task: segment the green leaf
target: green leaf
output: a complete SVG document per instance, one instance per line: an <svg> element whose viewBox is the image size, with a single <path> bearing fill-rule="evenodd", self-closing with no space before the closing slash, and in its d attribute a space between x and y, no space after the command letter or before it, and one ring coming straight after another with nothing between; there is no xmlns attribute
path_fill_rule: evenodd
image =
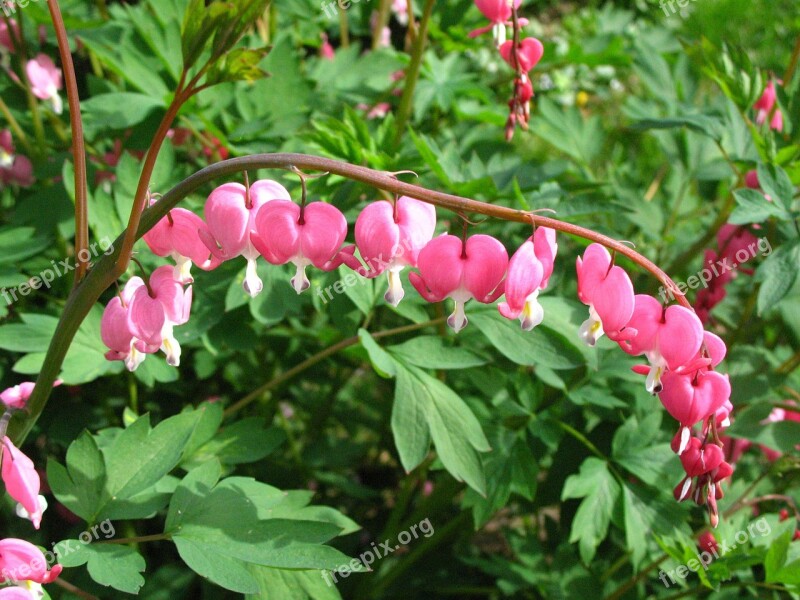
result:
<svg viewBox="0 0 800 600"><path fill-rule="evenodd" d="M491 450L477 419L469 408L452 389L423 371L408 364L398 369L395 402L392 418L392 427L402 464L408 472L420 463L425 457L430 439L432 439L440 459L448 471L459 481L464 481L481 494L485 494L485 476L477 453Z"/></svg>
<svg viewBox="0 0 800 600"><path fill-rule="evenodd" d="M311 571L300 571L281 569L276 569L255 565L249 565L248 569L258 583L258 593L248 597L248 600L260 600L265 597L274 600L341 600L341 596L327 572L315 570Z"/></svg>
<svg viewBox="0 0 800 600"><path fill-rule="evenodd" d="M734 191L734 195L737 205L730 217L728 222L739 225L744 225L752 223L761 223L767 220L771 217L776 217L781 219L785 219L789 216L785 209L778 203L768 201L761 192L749 188L739 189Z"/></svg>
<svg viewBox="0 0 800 600"><path fill-rule="evenodd" d="M59 557L59 563L66 567L75 567L86 564L90 576L98 584L131 594L137 594L145 582L141 574L146 567L144 558L135 550L129 546L114 544L84 544L78 540L65 540L56 545L56 552Z"/></svg>
<svg viewBox="0 0 800 600"><path fill-rule="evenodd" d="M102 455L94 438L87 432L83 432L69 447L66 457L67 468L50 458L47 467L48 481L56 498L74 513L87 521L92 521L93 516L97 513L99 504L106 481L106 470Z"/></svg>
<svg viewBox="0 0 800 600"><path fill-rule="evenodd" d="M631 560L635 571L641 566L647 555L648 541L653 538L643 534L650 531L655 535L676 535L681 529L685 529L685 514L681 506L674 502L671 492L666 496L662 498L653 493L654 488L644 488L626 482L623 488L623 508L627 547L631 550Z"/></svg>
<svg viewBox="0 0 800 600"><path fill-rule="evenodd" d="M757 168L758 182L765 195L771 196L772 202L785 209L792 206L794 195L794 186L786 172L778 166L764 163L759 163Z"/></svg>
<svg viewBox="0 0 800 600"><path fill-rule="evenodd" d="M397 368L395 362L391 356L384 350L380 346L365 329L359 329L358 335L362 345L367 352L374 369L381 377L390 378L397 375Z"/></svg>
<svg viewBox="0 0 800 600"><path fill-rule="evenodd" d="M124 499L132 496L156 483L176 466L199 418L198 413L183 413L160 422L155 428L151 429L148 415L143 416L119 434L112 444L104 450L108 478L106 489L110 501L119 498Z"/></svg>
<svg viewBox="0 0 800 600"><path fill-rule="evenodd" d="M771 254L758 269L756 273L756 280L761 282L757 300L757 311L760 316L777 304L789 293L798 275L798 265L800 265L800 244L788 245L783 246Z"/></svg>
<svg viewBox="0 0 800 600"><path fill-rule="evenodd" d="M260 460L272 452L285 442L287 436L281 429L274 427L265 429L263 419L259 418L246 418L225 427L211 440L198 449L192 457L192 461L202 462L213 456L218 458L223 464L233 465L254 462Z"/></svg>
<svg viewBox="0 0 800 600"><path fill-rule="evenodd" d="M556 370L574 368L584 364L583 356L577 348L562 335L542 325L531 331L525 331L520 328L518 323L503 318L498 314L484 310L468 313L469 321L476 326L502 354L515 363L526 366L542 365Z"/></svg>
<svg viewBox="0 0 800 600"><path fill-rule="evenodd" d="M463 369L475 367L486 364L486 360L463 348L455 347L446 343L444 339L438 336L420 336L400 344L389 347L387 351L408 363L419 367L433 369Z"/></svg>
<svg viewBox="0 0 800 600"><path fill-rule="evenodd" d="M620 485L609 471L606 462L594 457L589 457L583 461L578 474L572 475L566 480L561 497L562 500L573 498L584 498L579 507L572 524L569 542L579 542L579 549L582 561L587 565L591 562L599 545L606 537L610 521L620 494Z"/></svg>
<svg viewBox="0 0 800 600"><path fill-rule="evenodd" d="M99 129L109 128L114 129L125 129L137 125L145 120L154 110L165 107L163 101L148 95L130 92L114 92L94 96L81 102L81 106L87 120L92 122L94 128Z"/></svg>

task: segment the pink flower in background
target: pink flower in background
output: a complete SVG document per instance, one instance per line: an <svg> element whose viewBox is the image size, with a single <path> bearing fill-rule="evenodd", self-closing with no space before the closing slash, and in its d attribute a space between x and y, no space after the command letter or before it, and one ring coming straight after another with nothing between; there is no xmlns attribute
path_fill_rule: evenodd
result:
<svg viewBox="0 0 800 600"><path fill-rule="evenodd" d="M505 291L502 284L508 263L508 255L502 244L491 236L480 234L472 236L464 242L458 237L447 234L433 239L420 253L418 259L419 274L411 273L409 277L411 283L428 302L439 302L449 297L455 301L455 309L448 319L448 325L457 333L469 323L464 308L466 302L473 298L478 302L487 304L495 301Z"/></svg>
<svg viewBox="0 0 800 600"><path fill-rule="evenodd" d="M175 260L174 275L175 280L183 284L188 284L193 282L190 270L193 263L203 270L211 270L215 268L221 263L220 259L213 255L200 238L198 232L205 227L203 220L193 212L183 208L174 208L142 237L152 252L158 256L164 257L168 256Z"/></svg>
<svg viewBox="0 0 800 600"><path fill-rule="evenodd" d="M363 276L374 278L386 272L388 276L389 287L384 297L387 303L397 306L404 296L400 273L406 267L416 267L419 253L432 238L436 224L436 212L434 206L402 195L394 204L384 200L371 203L364 208L356 220L355 229L356 244L367 267L363 267L354 257L344 256L344 262Z"/></svg>
<svg viewBox="0 0 800 600"><path fill-rule="evenodd" d="M407 25L409 20L408 15L408 0L392 0L391 10L398 22L402 25Z"/></svg>
<svg viewBox="0 0 800 600"><path fill-rule="evenodd" d="M41 584L50 583L57 579L63 568L60 564L54 564L49 571L47 561L41 550L29 542L20 539L9 538L0 540L0 583L29 581Z"/></svg>
<svg viewBox="0 0 800 600"><path fill-rule="evenodd" d="M58 92L62 87L62 75L61 70L57 68L50 57L44 54L39 54L33 59L28 61L26 65L26 73L31 86L31 91L38 99L51 101L55 114L61 114L63 107L62 100Z"/></svg>
<svg viewBox="0 0 800 600"><path fill-rule="evenodd" d="M20 34L19 31L19 27L16 21L12 18L8 19L8 24L4 18L0 18L0 47L7 49L9 51L14 51L14 46L13 39L19 39Z"/></svg>
<svg viewBox="0 0 800 600"><path fill-rule="evenodd" d="M0 180L4 185L13 184L19 185L25 187L32 185L35 181L32 164L27 157L20 155L16 155L11 133L8 129L0 131Z"/></svg>
<svg viewBox="0 0 800 600"><path fill-rule="evenodd" d="M646 382L646 389L653 394L661 391L661 378L666 370L675 371L685 366L696 357L703 342L703 329L701 321L693 311L682 306L674 305L665 308L654 297L639 294L635 296L634 310L628 325L637 331L637 335L631 339L621 341L620 347L627 353L633 356L645 355L651 365Z"/></svg>
<svg viewBox="0 0 800 600"><path fill-rule="evenodd" d="M35 382L24 382L6 389L0 395L0 399L7 408L14 409L23 409L34 390ZM62 384L62 380L56 380L53 385L54 387Z"/></svg>
<svg viewBox="0 0 800 600"><path fill-rule="evenodd" d="M39 495L40 487L40 479L31 459L14 446L7 436L2 439L2 477L7 493L20 504L23 510L18 510L18 514L30 519L35 529L39 529L43 511L47 506L44 498Z"/></svg>
<svg viewBox="0 0 800 600"><path fill-rule="evenodd" d="M259 253L251 241L251 234L255 232L255 218L262 206L273 200L290 201L290 195L283 186L273 180L260 180L250 186L249 193L244 186L238 183L226 183L212 191L205 204L205 224L199 231L199 237L217 260L225 261L242 255L247 261L246 275L243 284L245 291L253 298L263 290L263 283L258 276L256 260Z"/></svg>
<svg viewBox="0 0 800 600"><path fill-rule="evenodd" d="M633 337L636 333L635 328L627 327L634 310L634 293L632 284L626 272L620 266L612 266L611 257L606 248L599 244L594 243L588 246L583 256L577 258L576 265L578 284L578 298L589 307L590 318L583 323L579 331L579 335L587 345L594 346L599 338L604 334L614 341L619 341Z"/></svg>
<svg viewBox="0 0 800 600"><path fill-rule="evenodd" d="M335 57L335 51L333 47L329 42L328 35L324 32L320 34L322 42L320 47L319 54L322 59L329 60L333 60Z"/></svg>
<svg viewBox="0 0 800 600"><path fill-rule="evenodd" d="M783 127L783 117L780 109L775 107L777 100L777 95L774 82L769 80L761 96L756 102L753 107L756 111L756 123L762 126L770 116L772 114L770 121L770 128L777 131L782 131Z"/></svg>
<svg viewBox="0 0 800 600"><path fill-rule="evenodd" d="M758 248L758 239L746 227L730 224L725 224L719 230L717 234L717 241L719 249L719 256L720 260L728 260L733 267L737 266L745 261L740 260L741 256L751 257L755 253L755 249ZM730 273L732 277L736 274L732 269Z"/></svg>
<svg viewBox="0 0 800 600"><path fill-rule="evenodd" d="M505 293L506 301L498 305L499 312L508 319L519 319L523 330L529 331L542 322L545 313L538 301L538 293L545 288L552 273L557 246L555 242L555 231L548 228L538 228L532 237L522 244L509 261L507 277L505 283Z"/></svg>
<svg viewBox="0 0 800 600"><path fill-rule="evenodd" d="M255 232L251 236L253 245L270 264L280 265L292 262L296 267L296 273L290 282L298 294L311 287L305 272L308 265L327 271L333 270L344 262L343 254L353 255L355 247L341 248L347 233L347 222L341 211L332 205L321 202L313 202L302 207L289 200L275 200L262 207L255 219Z"/></svg>
<svg viewBox="0 0 800 600"><path fill-rule="evenodd" d="M762 425L777 423L788 421L800 422L800 412L777 407L772 410L768 417L761 422ZM773 449L761 444L760 448L765 457L770 461L774 461L781 457L783 453L777 450ZM793 400L786 400L785 403L790 404L794 404ZM800 450L800 444L798 444L797 449Z"/></svg>

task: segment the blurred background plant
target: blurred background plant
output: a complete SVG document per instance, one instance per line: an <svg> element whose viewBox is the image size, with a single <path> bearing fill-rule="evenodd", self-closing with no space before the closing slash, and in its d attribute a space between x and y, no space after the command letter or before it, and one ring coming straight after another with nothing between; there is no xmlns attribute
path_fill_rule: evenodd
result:
<svg viewBox="0 0 800 600"><path fill-rule="evenodd" d="M360 2L331 21L312 0L275 0L245 33L239 48L272 48L258 64L269 77L221 83L189 99L168 133L149 186L160 194L209 163L256 152L306 152L386 171L413 170L426 187L524 210L551 208L563 219L630 242L681 282L704 267L704 250L725 251L716 233L729 221L776 250L727 283L725 298L709 311L707 327L726 340L735 411L728 450L739 453L715 537L729 541L759 515L771 524L771 533L740 546L667 589L657 575L694 557L705 522L701 509L673 501L671 490L683 472L669 445L673 427L630 369L635 362L605 340L589 351L576 336L582 316L572 266L586 244L563 236L550 289L542 298L546 321L530 335L501 320L494 309L472 309L469 326L457 336L444 332L442 306L429 306L412 291L398 308L385 304L378 281L349 287L326 303L315 293L297 296L288 284L289 268L259 265L265 291L253 300L242 291L243 265L235 262L195 275L193 319L176 334L185 351L180 369L149 359L134 374L103 358L99 304L90 312L66 358L59 387L24 446L55 492L37 538L9 506L1 513L6 534L43 545L72 537L109 514L128 543L73 556L51 596L116 598L137 591L142 598L222 598L232 589L261 598L343 598L768 597L800 592L800 546L794 542L800 498L799 424L790 417L800 397L800 251L796 190L800 180L799 14L792 0L697 0L669 18L656 2L523 2L524 33L544 41L545 56L534 71L530 129L503 141L513 77L487 36L470 39L467 33L485 22L471 0L420 3ZM92 241L116 238L127 222L144 157L181 77L181 28L187 0L62 1L77 71L89 158L89 222ZM73 179L68 112L58 113L59 75L38 57L50 57L61 67L46 4L40 1L0 19L1 204L0 287L13 290L74 253ZM201 525L235 529L248 500L265 508L280 490L294 490L272 516L320 525L304 533L314 561L254 566L241 549L211 535L172 545L163 540L195 485L213 486L223 474L208 509L229 514ZM38 373L73 279L65 276L0 308L0 373L6 388ZM87 460L115 467L147 458L156 462L148 476L114 502L89 506L76 500ZM445 406L433 449L407 474L396 449L413 433L393 413L393 405L412 402ZM316 569L346 560L428 518L436 530L332 588ZM310 199L332 201L352 223L365 202L390 196L334 175L308 181ZM489 220L471 229L499 237L512 252L531 233L525 226ZM769 80L776 80L777 104L761 126L754 108ZM414 94L403 94L414 49L428 28ZM462 428L464 411L475 416L492 450L484 453ZM265 170L251 175L277 179L299 199L300 181L291 174ZM637 290L657 295L658 282L626 264ZM334 285L346 272L312 272L312 291ZM743 193L751 169L774 204ZM417 376L403 386L388 377L387 362ZM137 242L138 257L149 272L164 263ZM28 63L36 60L54 88L41 92ZM439 233L460 228L457 216L439 209ZM182 205L200 214L206 194L193 194ZM147 436L168 441L151 455L141 449ZM776 109L784 116L780 131L767 126Z"/></svg>

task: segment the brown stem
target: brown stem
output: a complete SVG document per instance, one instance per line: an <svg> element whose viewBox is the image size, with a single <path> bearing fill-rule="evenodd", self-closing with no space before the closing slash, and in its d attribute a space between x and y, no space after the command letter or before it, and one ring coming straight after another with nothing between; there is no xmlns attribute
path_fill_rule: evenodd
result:
<svg viewBox="0 0 800 600"><path fill-rule="evenodd" d="M48 0L48 5L56 34L62 65L69 108L72 134L72 151L74 166L75 209L75 250L77 261L74 285L78 284L85 275L89 265L90 255L89 249L87 171L84 138L77 82L67 34L59 5L57 0Z"/></svg>
<svg viewBox="0 0 800 600"><path fill-rule="evenodd" d="M73 584L64 580L60 577L53 581L54 584L59 586L63 588L72 594L81 598L88 600L101 600L97 597L79 588Z"/></svg>
<svg viewBox="0 0 800 600"><path fill-rule="evenodd" d="M792 55L783 78L783 85L788 86L794 74L797 65L800 58L800 36L798 36L797 40L796 40Z"/></svg>
<svg viewBox="0 0 800 600"><path fill-rule="evenodd" d="M186 73L184 69L175 95L155 135L146 155L135 196L117 264L114 270L115 279L119 278L127 270L136 240L142 213L144 212L151 177L159 152L171 126L181 107L194 92L191 81L188 87L184 88Z"/></svg>

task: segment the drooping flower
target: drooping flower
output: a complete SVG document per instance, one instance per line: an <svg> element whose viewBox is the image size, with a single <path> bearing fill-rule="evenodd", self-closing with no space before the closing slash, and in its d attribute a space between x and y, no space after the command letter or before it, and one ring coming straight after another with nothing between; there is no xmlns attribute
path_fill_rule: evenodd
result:
<svg viewBox="0 0 800 600"><path fill-rule="evenodd" d="M298 294L306 290L311 285L304 270L310 265L326 271L338 268L344 261L343 255L352 255L356 247L341 248L347 233L347 222L343 214L335 206L322 202L313 202L302 207L289 200L273 200L260 209L255 219L255 232L251 236L252 244L270 264L281 265L290 262L296 266L296 273L290 282Z"/></svg>
<svg viewBox="0 0 800 600"><path fill-rule="evenodd" d="M2 130L0 133L0 181L5 185L12 183L26 188L35 182L33 175L33 166L30 160L26 156L15 154L12 136L10 130Z"/></svg>
<svg viewBox="0 0 800 600"><path fill-rule="evenodd" d="M399 23L404 26L408 24L408 7L409 3L408 0L392 0L391 10L392 12Z"/></svg>
<svg viewBox="0 0 800 600"><path fill-rule="evenodd" d="M193 282L190 270L193 263L203 270L211 270L215 268L221 263L220 259L213 255L200 238L199 232L204 226L203 220L196 214L184 208L174 208L150 230L143 237L151 251L158 256L164 257L168 256L175 260L174 275L175 280L183 284L188 284Z"/></svg>
<svg viewBox="0 0 800 600"><path fill-rule="evenodd" d="M512 17L512 5L510 0L474 0L477 7L490 22L488 26L482 27L474 30L469 33L469 37L473 38L492 30L495 43L499 46L506 41L506 26L509 25ZM518 9L521 4L522 0L513 0L513 7ZM527 19L520 18L518 21L521 26L527 25Z"/></svg>
<svg viewBox="0 0 800 600"><path fill-rule="evenodd" d="M128 325L128 316L130 303L134 294L138 288L144 286L144 281L139 277L132 277L125 285L120 295L116 295L108 304L105 309L101 321L101 337L104 343L110 350L104 355L107 360L123 360L128 371L133 371L146 359L146 353L139 351L136 344L138 340L134 336Z"/></svg>
<svg viewBox="0 0 800 600"><path fill-rule="evenodd" d="M506 301L499 304L498 309L503 316L509 319L519 318L523 330L529 331L542 322L545 313L538 301L538 293L545 288L552 273L557 246L555 242L555 231L548 228L538 228L532 237L522 244L509 261L507 277L505 283L505 293Z"/></svg>
<svg viewBox="0 0 800 600"><path fill-rule="evenodd" d="M761 96L756 102L753 107L756 111L756 122L760 125L764 124L771 114L770 128L777 131L782 131L783 127L783 116L781 110L775 107L777 100L777 95L774 82L769 80Z"/></svg>
<svg viewBox="0 0 800 600"><path fill-rule="evenodd" d="M734 269L744 262L754 254L755 250L758 246L758 239L746 227L730 224L726 224L721 227L717 233L717 242L719 249L719 257L721 261L730 263L729 270L732 278L736 272Z"/></svg>
<svg viewBox="0 0 800 600"><path fill-rule="evenodd" d="M469 323L464 308L465 303L471 299L487 304L495 301L504 291L503 280L508 263L508 255L502 244L491 236L480 234L472 236L464 242L458 237L447 234L435 238L425 246L419 254L418 261L419 274L411 273L408 280L428 302L439 302L449 297L455 301L455 309L446 322L457 333Z"/></svg>
<svg viewBox="0 0 800 600"><path fill-rule="evenodd" d="M35 529L39 529L43 511L47 506L40 501L45 499L40 496L40 479L31 459L13 445L7 436L2 439L2 477L7 493L22 506L25 512L23 514L30 519Z"/></svg>
<svg viewBox="0 0 800 600"><path fill-rule="evenodd" d="M529 37L521 40L517 45L515 58L513 50L514 46L512 40L508 40L499 47L499 51L504 60L516 71L526 74L538 64L544 53L544 48L541 42L537 38Z"/></svg>
<svg viewBox="0 0 800 600"><path fill-rule="evenodd" d="M679 422L681 427L673 442L673 449L680 455L685 450L691 436L691 428L697 423L715 414L730 398L731 390L728 376L714 371L699 371L693 374L678 373L672 370L664 373L662 377L663 389L658 393L659 399L669 413Z"/></svg>
<svg viewBox="0 0 800 600"><path fill-rule="evenodd" d="M404 296L400 273L407 266L416 267L419 253L432 238L436 223L436 212L434 206L402 195L393 206L390 202L382 200L367 205L358 216L355 226L355 234L356 244L367 267L363 267L352 257L344 256L345 263L370 279L387 272L389 285L385 298L388 303L397 306Z"/></svg>
<svg viewBox="0 0 800 600"><path fill-rule="evenodd" d="M693 311L682 306L674 305L665 308L653 297L641 294L635 296L634 309L628 325L637 330L637 335L631 339L621 341L620 346L625 352L633 356L645 355L651 365L646 382L646 387L649 392L656 393L661 390L661 378L667 369L674 371L685 366L695 358L703 342L703 332L702 323Z"/></svg>
<svg viewBox="0 0 800 600"><path fill-rule="evenodd" d="M57 68L51 58L44 54L39 54L35 58L28 61L26 65L26 73L31 86L31 91L37 98L51 102L53 110L56 114L60 114L63 110L63 102L58 92L62 87L62 75L61 70Z"/></svg>
<svg viewBox="0 0 800 600"><path fill-rule="evenodd" d="M12 538L0 539L0 583L29 581L41 584L51 583L59 576L63 568L61 564L54 564L48 571L48 563L42 551L31 543L24 540Z"/></svg>
<svg viewBox="0 0 800 600"><path fill-rule="evenodd" d="M164 324L161 331L161 343L160 348L166 355L167 363L171 366L180 366L181 347L173 332L174 327L187 323L190 317L192 298L192 287L190 286L184 289L180 282L175 280L173 269L168 266L162 266L155 270L150 276L150 286L164 310Z"/></svg>
<svg viewBox="0 0 800 600"><path fill-rule="evenodd" d="M332 45L330 44L327 33L320 33L321 43L320 47L319 52L320 57L325 60L334 60L335 56L335 51Z"/></svg>
<svg viewBox="0 0 800 600"><path fill-rule="evenodd" d="M35 382L23 382L19 384L8 388L0 394L0 401L9 409L23 409L34 390ZM56 380L53 384L54 387L62 384L62 380Z"/></svg>
<svg viewBox="0 0 800 600"><path fill-rule="evenodd" d="M13 18L9 18L7 23L5 19L0 19L0 47L12 52L14 51L14 44L13 39L19 39L19 27L17 23Z"/></svg>
<svg viewBox="0 0 800 600"><path fill-rule="evenodd" d="M576 265L578 284L578 298L589 307L590 318L583 323L579 331L580 336L589 346L594 346L599 338L604 334L614 341L620 341L629 339L636 335L635 327L628 325L634 310L634 297L633 286L627 273L619 266L612 266L611 257L606 248L599 244L591 244L587 248L583 256L577 258Z"/></svg>
<svg viewBox="0 0 800 600"><path fill-rule="evenodd" d="M260 180L251 185L249 191L240 183L227 183L216 188L208 197L204 210L206 224L199 231L200 239L218 260L225 261L242 255L247 261L246 275L243 284L244 289L252 297L257 296L263 288L263 283L257 274L256 260L259 254L251 241L251 234L255 232L255 218L262 206L273 200L290 201L289 193L283 186L273 180Z"/></svg>

